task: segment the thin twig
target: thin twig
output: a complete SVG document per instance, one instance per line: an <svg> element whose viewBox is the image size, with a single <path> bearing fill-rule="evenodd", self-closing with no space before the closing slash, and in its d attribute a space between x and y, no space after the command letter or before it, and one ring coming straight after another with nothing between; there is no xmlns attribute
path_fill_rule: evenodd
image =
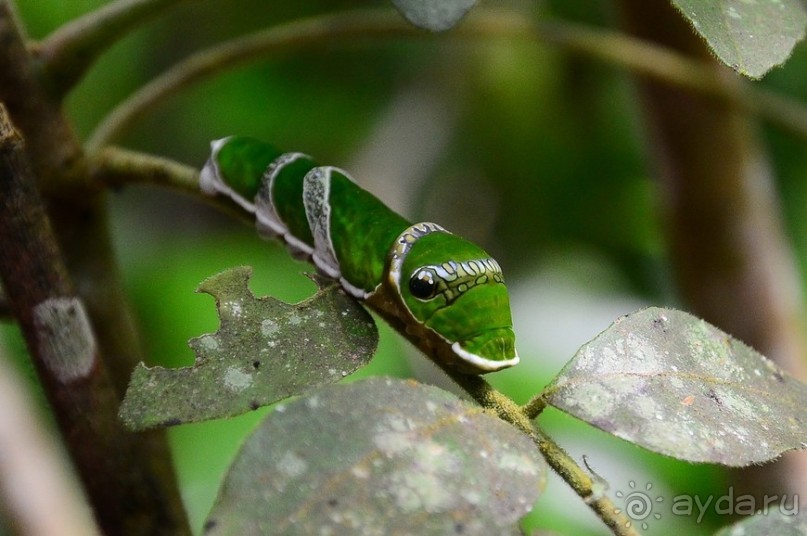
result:
<svg viewBox="0 0 807 536"><path fill-rule="evenodd" d="M229 41L194 54L145 85L111 112L97 128L86 143L89 150L95 150L114 141L136 121L165 99L187 87L223 71L278 52L289 52L323 43L362 37L391 37L397 35L415 36L423 34L404 22L397 14L386 11L371 10L313 17L277 26L261 32Z"/></svg>
<svg viewBox="0 0 807 536"><path fill-rule="evenodd" d="M89 172L92 180L98 184L113 188L119 188L130 185L145 184L155 185L193 196L208 203L232 217L248 225L254 225L254 217L246 212L228 197L202 195L199 185L199 169L166 158L116 147L107 147L88 157Z"/></svg>
<svg viewBox="0 0 807 536"><path fill-rule="evenodd" d="M555 471L617 536L638 536L629 518L604 493L585 470L558 445L538 427L534 425L524 410L508 397L492 388L482 377L461 374L437 362L438 366L483 407L497 413L499 417L517 427L532 439L549 465Z"/></svg>
<svg viewBox="0 0 807 536"><path fill-rule="evenodd" d="M114 189L133 184L154 184L192 195L199 194L199 169L166 158L116 147L107 147L91 156L89 163L90 176L94 181L101 182Z"/></svg>
<svg viewBox="0 0 807 536"><path fill-rule="evenodd" d="M590 475L572 458L563 449L536 427L537 437L533 438L544 457L553 469L584 501L611 530L616 536L639 536L638 532L634 529L632 520L625 515L624 510L620 508L606 495L601 485L597 485Z"/></svg>
<svg viewBox="0 0 807 536"><path fill-rule="evenodd" d="M97 58L107 50L111 45L141 24L145 20L184 0L118 0L104 6L62 26L44 40L36 49L43 63L42 70L56 96L61 98L78 83Z"/></svg>
<svg viewBox="0 0 807 536"><path fill-rule="evenodd" d="M715 63L697 60L658 44L619 32L595 29L566 23L549 23L540 25L536 37L545 41L626 69L637 75L643 76L699 94L709 96L731 105L739 111L757 115L785 129L803 137L807 137L807 109L800 101L760 88L738 76L727 68L716 67Z"/></svg>
<svg viewBox="0 0 807 536"><path fill-rule="evenodd" d="M807 109L795 100L759 89L729 73L716 70L711 65L690 59L660 46L615 32L556 22L533 23L523 15L510 11L478 9L457 28L438 38L453 40L523 39L552 44L632 71L639 74L725 101L749 113L756 113L770 121L802 136L807 136ZM286 54L319 44L351 41L360 38L390 39L404 37L421 39L433 37L410 26L395 13L384 10L359 11L319 16L285 24L200 51L176 65L144 86L112 111L98 126L87 142L88 149L95 150L118 139L132 124L172 95L207 78L251 61L282 53Z"/></svg>

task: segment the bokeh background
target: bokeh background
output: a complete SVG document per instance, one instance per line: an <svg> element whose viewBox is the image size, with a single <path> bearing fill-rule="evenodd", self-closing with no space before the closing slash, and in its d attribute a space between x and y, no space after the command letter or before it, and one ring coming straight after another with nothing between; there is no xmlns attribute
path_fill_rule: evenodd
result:
<svg viewBox="0 0 807 536"><path fill-rule="evenodd" d="M167 100L125 134L119 144L200 167L206 159L210 140L235 133L255 136L349 170L360 184L414 221L435 221L482 244L503 265L513 300L516 331L523 365L488 377L493 384L519 402L525 402L548 382L579 347L619 317L647 305L682 306L672 282L643 122L630 74L610 65L540 43L399 38L356 40L283 54L220 74ZM116 247L151 363L177 367L194 361L186 340L217 328L213 299L193 292L202 279L234 265L254 266L253 291L296 302L312 293L313 285L300 274L313 268L292 260L279 245L261 241L252 230L191 198L151 186L129 187L111 194ZM302 0L291 2L199 0L181 3L120 42L105 54L67 101L67 113L85 140L101 119L142 84L195 51L227 39L305 17L386 3ZM728 483L719 468L681 463L643 451L550 409L540 420L558 442L609 482L611 494L641 489L669 500L678 494L725 495ZM195 529L199 530L227 465L245 436L267 409L232 420L176 427L170 431L180 483ZM785 227L800 267L807 256L807 155L805 140L760 122L759 128L775 171ZM527 524L565 534L607 534L606 529L558 478L552 480ZM351 378L381 374L444 382L438 372L386 326L381 325L381 347L371 366ZM494 2L534 17L567 20L598 27L615 27L615 15L609 3L588 0ZM32 39L44 37L60 25L105 3L97 0L16 0L19 14ZM789 61L758 84L807 101L807 50L801 45ZM650 521L649 534L709 534L729 519L708 514L700 521L669 516ZM21 343L13 327L3 325L3 341L20 355L20 368L28 371Z"/></svg>

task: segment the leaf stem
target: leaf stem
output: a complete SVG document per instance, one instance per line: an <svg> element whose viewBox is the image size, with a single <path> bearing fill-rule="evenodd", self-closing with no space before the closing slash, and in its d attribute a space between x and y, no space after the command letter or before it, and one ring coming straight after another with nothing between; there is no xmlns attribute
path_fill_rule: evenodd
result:
<svg viewBox="0 0 807 536"><path fill-rule="evenodd" d="M42 69L56 97L61 98L75 86L99 56L107 50L111 45L147 19L165 9L184 0L117 0L89 13L62 26L45 39L36 49L42 62Z"/></svg>
<svg viewBox="0 0 807 536"><path fill-rule="evenodd" d="M521 411L530 419L535 419L541 414L547 405L544 392L540 392L533 397L528 403L521 407Z"/></svg>
<svg viewBox="0 0 807 536"><path fill-rule="evenodd" d="M555 45L564 49L591 57L657 80L729 103L746 112L755 113L780 126L802 136L807 136L807 108L795 100L757 88L733 75L726 69L716 70L706 62L690 59L667 48L616 32L557 22L534 23L517 12L491 9L477 9L457 28L439 36L442 40L521 39ZM286 54L319 44L354 41L358 38L387 39L405 37L415 39L437 39L432 35L414 29L397 14L388 10L363 10L308 18L277 26L197 52L146 84L112 111L98 126L87 142L88 150L95 150L118 139L131 125L166 99L187 87L232 68L275 54Z"/></svg>

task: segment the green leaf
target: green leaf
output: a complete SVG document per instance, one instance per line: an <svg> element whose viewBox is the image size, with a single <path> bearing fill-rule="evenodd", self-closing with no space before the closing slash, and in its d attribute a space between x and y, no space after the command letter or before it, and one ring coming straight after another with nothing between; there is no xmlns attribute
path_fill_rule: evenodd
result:
<svg viewBox="0 0 807 536"><path fill-rule="evenodd" d="M198 357L192 367L169 369L158 367L148 368L141 363L135 369L120 412L121 417L129 428L138 430L236 415L341 379L366 364L372 356L378 341L378 334L371 317L354 299L346 295L335 282L314 278L321 288L316 295L298 304L288 304L270 297L256 298L247 287L252 269L239 266L205 280L197 290L215 296L221 324L218 332L192 339L188 342Z"/></svg>
<svg viewBox="0 0 807 536"><path fill-rule="evenodd" d="M760 78L773 67L783 63L790 55L795 44L803 38L807 21L807 12L799 0L672 0L673 5L687 18L694 28L706 41L718 58L739 73L752 78Z"/></svg>
<svg viewBox="0 0 807 536"><path fill-rule="evenodd" d="M782 536L804 536L807 532L807 511L803 509L798 510L798 496L791 496L789 505L793 505L795 512L788 512L773 510L769 510L750 517L719 530L714 536L767 536L771 535Z"/></svg>
<svg viewBox="0 0 807 536"><path fill-rule="evenodd" d="M711 325L684 312L657 308L649 308L620 319L582 348L547 389L545 396L550 404L617 436L654 451L684 460L742 466L767 461L788 450L807 447L807 386L791 377L754 350Z"/></svg>
<svg viewBox="0 0 807 536"><path fill-rule="evenodd" d="M516 522L531 509L545 483L546 468L532 441L514 427L447 392L411 381L374 378L350 384L327 387L319 392L277 408L246 441L230 469L206 525L206 535L273 534L516 534Z"/></svg>
<svg viewBox="0 0 807 536"><path fill-rule="evenodd" d="M447 30L455 26L477 1L475 0L392 0L395 6L401 14L415 26L435 32Z"/></svg>

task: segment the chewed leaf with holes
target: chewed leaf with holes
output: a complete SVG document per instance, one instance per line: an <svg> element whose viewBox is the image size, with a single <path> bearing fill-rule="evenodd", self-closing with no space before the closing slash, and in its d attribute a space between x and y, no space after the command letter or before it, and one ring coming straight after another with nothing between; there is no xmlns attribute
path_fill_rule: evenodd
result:
<svg viewBox="0 0 807 536"><path fill-rule="evenodd" d="M432 31L442 31L450 29L457 24L476 2L476 0L392 0L395 7L413 24L418 27Z"/></svg>
<svg viewBox="0 0 807 536"><path fill-rule="evenodd" d="M807 532L807 510L800 508L798 495L790 495L784 494L780 500L766 506L767 510L745 518L741 521L737 522L718 531L714 536L753 536L758 535L763 536L767 535L786 536L804 536Z"/></svg>
<svg viewBox="0 0 807 536"><path fill-rule="evenodd" d="M350 384L329 386L312 395L277 408L246 441L230 469L205 527L207 535L282 534L518 534L516 522L531 509L546 481L545 463L528 437L510 425L448 392L411 381L374 378Z"/></svg>
<svg viewBox="0 0 807 536"><path fill-rule="evenodd" d="M371 317L353 298L347 296L336 283L316 281L322 286L316 295L298 304L288 304L270 297L255 298L247 286L252 271L245 266L229 270L205 280L197 290L215 296L221 324L218 332L192 339L188 342L198 356L193 367L173 369L140 365L135 369L121 409L121 417L131 429L143 429L236 415L341 379L366 364L377 347L378 335Z"/></svg>
<svg viewBox="0 0 807 536"><path fill-rule="evenodd" d="M752 78L760 78L773 67L782 63L790 56L794 46L804 37L807 20L807 11L800 0L672 0L673 5L688 19L695 29L706 41L718 58L738 72Z"/></svg>
<svg viewBox="0 0 807 536"><path fill-rule="evenodd" d="M545 397L550 404L617 436L654 451L684 460L742 466L770 460L789 450L807 448L807 386L788 375L754 350L711 325L684 312L666 309L649 308L622 318L580 349L573 359L546 390Z"/></svg>

